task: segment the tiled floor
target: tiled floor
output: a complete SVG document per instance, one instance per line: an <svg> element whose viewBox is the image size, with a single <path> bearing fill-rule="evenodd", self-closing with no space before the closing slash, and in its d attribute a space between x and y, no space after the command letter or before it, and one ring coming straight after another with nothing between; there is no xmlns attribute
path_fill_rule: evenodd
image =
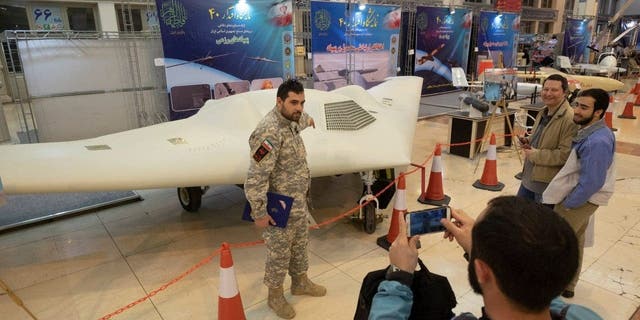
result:
<svg viewBox="0 0 640 320"><path fill-rule="evenodd" d="M203 208L197 213L184 212L180 206L174 189L139 191L144 201L6 233L0 234L0 277L39 319L96 319L127 305L162 286L214 252L222 242L241 243L260 239L260 234L252 225L240 220L244 201L242 191L234 186L218 186L210 189L203 200ZM628 319L640 305L640 277L636 274L640 269L640 173L638 165L640 133L638 121L614 118L618 142L616 192L609 205L597 210L595 246L585 250L585 260L574 302L589 306L608 319ZM311 231L310 258L310 277L329 288L327 297L315 298L286 295L296 309L299 319L352 319L362 278L369 271L385 267L388 263L386 252L376 245L375 239L387 233L389 221L385 220L371 236L363 232L360 224L344 219L327 227ZM207 264L145 301L117 315L116 319L217 319L219 259L215 257ZM453 198L451 205L476 216L489 199L498 194L514 194L520 183L512 176L521 169L516 153L509 149L498 149L498 177L506 186L502 192L496 193L475 189L470 185L481 175L482 165L474 175L475 161L443 153L445 192ZM421 257L432 271L448 276L459 302L455 310L478 313L482 303L482 298L472 292L467 282L466 265L459 247L436 234L422 237ZM265 250L263 245L233 250L234 266L247 319L277 319L266 305L267 290L262 284ZM357 174L315 179L312 188L315 207L312 214L319 223L352 208L361 190ZM447 122L440 119L417 122L413 161L419 164L431 154L436 143L447 143ZM0 295L0 317L4 319L30 319L3 289ZM425 207L415 200L420 192L420 177L414 173L407 178L407 197L409 210ZM617 106L616 115L622 112L622 106Z"/></svg>

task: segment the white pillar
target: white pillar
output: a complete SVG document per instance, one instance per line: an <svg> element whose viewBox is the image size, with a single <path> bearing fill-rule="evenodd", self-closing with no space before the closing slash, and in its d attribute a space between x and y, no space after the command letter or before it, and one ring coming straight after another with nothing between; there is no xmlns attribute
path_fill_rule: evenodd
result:
<svg viewBox="0 0 640 320"><path fill-rule="evenodd" d="M559 17L557 17L553 24L552 32L553 34L557 34L563 32L562 27L564 17L563 16L563 11L564 13L566 3L563 1L557 1L555 8L557 10Z"/></svg>
<svg viewBox="0 0 640 320"><path fill-rule="evenodd" d="M97 3L98 7L98 11L100 24L100 31L107 31L117 32L118 30L117 15L114 2L103 2L101 1Z"/></svg>
<svg viewBox="0 0 640 320"><path fill-rule="evenodd" d="M595 16L597 11L597 1L595 0L587 0L584 2L577 2L575 5L573 12L574 15L589 16Z"/></svg>

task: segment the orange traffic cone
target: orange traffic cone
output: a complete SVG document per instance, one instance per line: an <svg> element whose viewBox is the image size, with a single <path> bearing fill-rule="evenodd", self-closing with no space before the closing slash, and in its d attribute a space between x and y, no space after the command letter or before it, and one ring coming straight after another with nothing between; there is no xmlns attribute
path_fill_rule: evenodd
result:
<svg viewBox="0 0 640 320"><path fill-rule="evenodd" d="M632 102L626 102L625 108L622 114L618 116L618 118L631 119L635 119L637 118L633 115L633 111L634 103Z"/></svg>
<svg viewBox="0 0 640 320"><path fill-rule="evenodd" d="M615 131L619 130L617 128L613 128L612 123L613 112L611 111L615 108L614 107L615 100L612 94L610 97L609 106L605 112L605 117L604 115L605 123L610 130Z"/></svg>
<svg viewBox="0 0 640 320"><path fill-rule="evenodd" d="M443 187L442 167L441 150L441 145L436 143L436 146L432 162L432 166L429 178L429 183L427 189L418 199L419 202L424 204L439 205L446 205L450 203L451 198L444 194Z"/></svg>
<svg viewBox="0 0 640 320"><path fill-rule="evenodd" d="M490 144L487 149L487 154L482 176L480 180L476 180L473 184L474 187L481 189L492 191L500 191L504 188L504 184L498 181L497 175L496 146L496 141L495 134L491 133Z"/></svg>
<svg viewBox="0 0 640 320"><path fill-rule="evenodd" d="M405 180L404 173L400 173L396 187L396 191L394 207L392 212L392 216L388 234L384 236L378 238L376 242L381 247L388 250L391 244L397 238L399 231L399 218L401 214L405 214L407 212L406 199L406 185Z"/></svg>
<svg viewBox="0 0 640 320"><path fill-rule="evenodd" d="M629 94L633 94L640 95L640 79L639 77L636 83L629 92Z"/></svg>
<svg viewBox="0 0 640 320"><path fill-rule="evenodd" d="M238 320L246 320L243 307L236 280L231 252L228 243L224 242L221 247L220 260L220 276L218 308L218 319L223 320L229 319Z"/></svg>

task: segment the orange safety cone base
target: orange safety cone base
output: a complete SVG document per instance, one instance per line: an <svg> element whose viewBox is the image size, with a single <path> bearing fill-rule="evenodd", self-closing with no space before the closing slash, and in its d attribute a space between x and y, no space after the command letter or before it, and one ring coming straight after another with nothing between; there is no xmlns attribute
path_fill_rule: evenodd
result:
<svg viewBox="0 0 640 320"><path fill-rule="evenodd" d="M385 235L378 238L377 238L376 242L378 245L379 246L388 251L391 244L387 239L387 236Z"/></svg>
<svg viewBox="0 0 640 320"><path fill-rule="evenodd" d="M432 199L428 199L426 195L422 195L416 200L419 202L423 204L427 204L440 206L449 204L451 200L450 196L449 196L445 194L443 198L443 199L436 200Z"/></svg>
<svg viewBox="0 0 640 320"><path fill-rule="evenodd" d="M636 118L633 114L633 105L631 102L627 102L627 103L625 106L625 108L622 114L618 116L618 118L631 119L636 119Z"/></svg>
<svg viewBox="0 0 640 320"><path fill-rule="evenodd" d="M218 319L225 319L244 320L246 319L245 315L243 311L243 307L240 295L235 296L237 297L229 298L223 298L219 297L218 306Z"/></svg>
<svg viewBox="0 0 640 320"><path fill-rule="evenodd" d="M505 186L503 183L499 182L498 181L497 185L488 185L484 184L479 180L475 180L477 181L473 183L473 187L477 187L475 188L491 191L501 191Z"/></svg>

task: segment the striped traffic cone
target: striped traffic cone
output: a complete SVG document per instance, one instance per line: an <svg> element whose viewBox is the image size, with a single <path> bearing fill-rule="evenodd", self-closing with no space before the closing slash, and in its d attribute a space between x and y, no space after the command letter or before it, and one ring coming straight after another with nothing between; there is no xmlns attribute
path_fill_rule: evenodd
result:
<svg viewBox="0 0 640 320"><path fill-rule="evenodd" d="M627 95L627 101L626 101L624 106L624 110L618 117L618 118L627 119L633 119L637 118L633 115L633 106L635 106L640 105L640 92L638 92L640 89L636 89L635 86ZM636 86L638 85L636 82Z"/></svg>
<svg viewBox="0 0 640 320"><path fill-rule="evenodd" d="M481 189L492 191L500 191L504 188L504 184L498 181L497 174L497 162L496 141L495 134L491 133L490 144L487 149L487 154L482 176L480 180L476 180L473 184L474 187Z"/></svg>
<svg viewBox="0 0 640 320"><path fill-rule="evenodd" d="M627 103L626 101L625 107L623 113L618 116L618 118L629 119L636 119L636 116L633 115L633 111L634 103L629 101Z"/></svg>
<svg viewBox="0 0 640 320"><path fill-rule="evenodd" d="M378 238L376 242L381 247L388 250L391 244L397 238L399 231L399 218L401 214L405 214L407 212L406 199L406 185L405 180L404 173L400 173L396 187L395 201L390 225L389 230L387 235Z"/></svg>
<svg viewBox="0 0 640 320"><path fill-rule="evenodd" d="M631 94L633 94L640 95L640 77L639 77L635 85L631 89L629 92Z"/></svg>
<svg viewBox="0 0 640 320"><path fill-rule="evenodd" d="M436 146L432 162L432 166L429 178L429 183L427 189L417 200L421 203L441 206L449 204L451 198L444 194L443 187L442 162L441 155L441 145L436 143Z"/></svg>
<svg viewBox="0 0 640 320"><path fill-rule="evenodd" d="M221 247L220 260L220 276L218 308L218 320L246 320L242 303L233 266L233 261L229 245L228 243L224 242Z"/></svg>

